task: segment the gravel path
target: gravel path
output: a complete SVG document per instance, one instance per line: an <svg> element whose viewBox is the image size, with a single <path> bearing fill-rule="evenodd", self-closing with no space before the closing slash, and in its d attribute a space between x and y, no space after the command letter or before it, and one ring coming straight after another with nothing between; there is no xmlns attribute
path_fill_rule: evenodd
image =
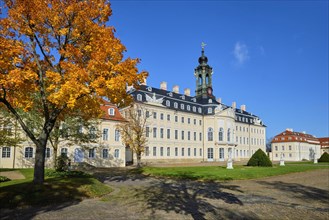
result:
<svg viewBox="0 0 329 220"><path fill-rule="evenodd" d="M1 210L1 219L119 219L267 219L320 219L329 220L329 170L325 169L252 180L216 182L178 181L174 180L153 178L137 173L129 173L120 168L109 170L99 170L95 174L100 180L114 188L114 192L100 199L88 199L76 204L64 204L54 207L33 208L21 210Z"/></svg>

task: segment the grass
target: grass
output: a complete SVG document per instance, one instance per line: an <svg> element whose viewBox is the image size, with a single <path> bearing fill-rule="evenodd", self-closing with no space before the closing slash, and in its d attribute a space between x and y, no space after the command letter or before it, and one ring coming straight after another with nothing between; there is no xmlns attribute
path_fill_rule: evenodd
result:
<svg viewBox="0 0 329 220"><path fill-rule="evenodd" d="M166 177L172 178L198 180L205 181L236 180L253 179L272 176L280 175L297 172L301 172L318 169L329 169L329 164L295 164L291 163L284 166L275 165L272 167L258 167L238 166L234 166L234 170L229 170L225 167L217 166L191 167L167 167L163 168L151 167L143 167L143 173L147 175Z"/></svg>
<svg viewBox="0 0 329 220"><path fill-rule="evenodd" d="M33 169L17 169L27 178L22 180L16 180L0 183L0 202L1 208L12 208L28 206L51 205L56 205L58 204L79 202L85 198L92 198L101 196L110 193L112 189L90 176L74 177L47 177L43 185L40 186L33 184Z"/></svg>

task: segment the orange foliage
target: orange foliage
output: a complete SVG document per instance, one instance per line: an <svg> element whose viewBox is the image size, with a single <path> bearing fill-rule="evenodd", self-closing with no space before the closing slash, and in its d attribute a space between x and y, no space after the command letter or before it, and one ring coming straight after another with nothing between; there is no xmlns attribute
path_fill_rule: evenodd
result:
<svg viewBox="0 0 329 220"><path fill-rule="evenodd" d="M123 59L123 54L126 50L125 46L114 35L114 28L105 25L112 12L108 0L81 1L71 0L66 1L62 0L14 0L6 2L8 9L8 16L0 20L0 98L5 98L14 107L22 107L27 111L31 108L37 108L45 114L51 114L52 110L59 109L63 118L74 109L78 109L82 116L87 117L98 114L100 101L99 97L107 97L112 103L127 104L130 100L126 93L127 84L136 86L148 76L146 72L138 73L137 66L139 59Z"/></svg>

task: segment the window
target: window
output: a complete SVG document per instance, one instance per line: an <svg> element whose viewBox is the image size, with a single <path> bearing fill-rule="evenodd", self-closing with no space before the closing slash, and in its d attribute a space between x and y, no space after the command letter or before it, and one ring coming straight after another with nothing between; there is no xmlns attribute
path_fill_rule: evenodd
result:
<svg viewBox="0 0 329 220"><path fill-rule="evenodd" d="M31 147L26 147L25 150L25 156L24 154L25 158L33 158L33 148Z"/></svg>
<svg viewBox="0 0 329 220"><path fill-rule="evenodd" d="M190 124L190 118L188 118L188 124Z"/></svg>
<svg viewBox="0 0 329 220"><path fill-rule="evenodd" d="M184 131L182 129L181 134L181 139L184 140Z"/></svg>
<svg viewBox="0 0 329 220"><path fill-rule="evenodd" d="M207 132L208 136L208 141L213 141L213 129L212 128L208 128L208 134Z"/></svg>
<svg viewBox="0 0 329 220"><path fill-rule="evenodd" d="M67 156L68 152L68 149L66 148L61 148L61 156L63 154Z"/></svg>
<svg viewBox="0 0 329 220"><path fill-rule="evenodd" d="M170 129L167 129L167 139L170 139Z"/></svg>
<svg viewBox="0 0 329 220"><path fill-rule="evenodd" d="M90 139L95 139L96 137L96 128L92 126L93 127L90 127L89 131L89 135Z"/></svg>
<svg viewBox="0 0 329 220"><path fill-rule="evenodd" d="M227 141L230 142L231 132L230 127L227 132Z"/></svg>
<svg viewBox="0 0 329 220"><path fill-rule="evenodd" d="M278 146L275 146L275 150L278 151Z"/></svg>
<svg viewBox="0 0 329 220"><path fill-rule="evenodd" d="M160 128L160 138L163 138L164 136L164 129L162 128Z"/></svg>
<svg viewBox="0 0 329 220"><path fill-rule="evenodd" d="M285 148L286 147L282 146L282 150L285 150Z"/></svg>
<svg viewBox="0 0 329 220"><path fill-rule="evenodd" d="M145 156L149 156L149 147L145 147Z"/></svg>
<svg viewBox="0 0 329 220"><path fill-rule="evenodd" d="M163 147L160 147L160 156L163 156Z"/></svg>
<svg viewBox="0 0 329 220"><path fill-rule="evenodd" d="M219 141L223 141L223 128L220 128L219 131Z"/></svg>
<svg viewBox="0 0 329 220"><path fill-rule="evenodd" d="M292 150L292 148L290 144L289 146L289 150Z"/></svg>
<svg viewBox="0 0 329 220"><path fill-rule="evenodd" d="M188 148L188 156L191 156L191 150L192 149Z"/></svg>
<svg viewBox="0 0 329 220"><path fill-rule="evenodd" d="M208 109L208 114L212 114L212 108L210 106Z"/></svg>
<svg viewBox="0 0 329 220"><path fill-rule="evenodd" d="M184 156L184 148L182 148L181 152L181 156Z"/></svg>
<svg viewBox="0 0 329 220"><path fill-rule="evenodd" d="M150 117L149 112L150 111L146 111L146 118L149 118Z"/></svg>
<svg viewBox="0 0 329 220"><path fill-rule="evenodd" d="M195 148L194 148L194 155L195 157L197 153L197 149Z"/></svg>
<svg viewBox="0 0 329 220"><path fill-rule="evenodd" d="M103 149L102 152L102 156L104 159L108 158L108 149Z"/></svg>
<svg viewBox="0 0 329 220"><path fill-rule="evenodd" d="M200 131L199 136L199 140L202 141L202 133Z"/></svg>
<svg viewBox="0 0 329 220"><path fill-rule="evenodd" d="M194 141L196 141L196 132L194 132Z"/></svg>
<svg viewBox="0 0 329 220"><path fill-rule="evenodd" d="M168 100L166 100L166 106L169 107L170 107L170 101Z"/></svg>
<svg viewBox="0 0 329 220"><path fill-rule="evenodd" d="M170 147L167 147L167 156L170 156Z"/></svg>
<svg viewBox="0 0 329 220"><path fill-rule="evenodd" d="M190 131L188 131L188 140L190 140Z"/></svg>
<svg viewBox="0 0 329 220"><path fill-rule="evenodd" d="M138 115L138 117L141 117L142 113L142 112L139 108L137 111Z"/></svg>
<svg viewBox="0 0 329 220"><path fill-rule="evenodd" d="M184 117L181 117L181 123L184 123Z"/></svg>
<svg viewBox="0 0 329 220"><path fill-rule="evenodd" d="M110 116L114 116L115 114L115 109L113 108L109 108L108 112Z"/></svg>
<svg viewBox="0 0 329 220"><path fill-rule="evenodd" d="M220 159L224 159L224 148L219 148L219 157Z"/></svg>
<svg viewBox="0 0 329 220"><path fill-rule="evenodd" d="M103 140L106 141L108 140L108 130L109 129L105 128L103 130Z"/></svg>
<svg viewBox="0 0 329 220"><path fill-rule="evenodd" d="M202 110L200 106L198 109L199 114L200 113L202 113Z"/></svg>
<svg viewBox="0 0 329 220"><path fill-rule="evenodd" d="M149 127L146 127L146 137L149 137Z"/></svg>
<svg viewBox="0 0 329 220"><path fill-rule="evenodd" d="M115 149L114 154L114 158L119 158L119 149Z"/></svg>
<svg viewBox="0 0 329 220"><path fill-rule="evenodd" d="M9 147L3 147L2 150L2 158L10 158L11 148Z"/></svg>
<svg viewBox="0 0 329 220"><path fill-rule="evenodd" d="M196 119L194 119L194 125L196 125Z"/></svg>
<svg viewBox="0 0 329 220"><path fill-rule="evenodd" d="M115 141L119 141L120 137L120 132L117 128L115 131Z"/></svg>
<svg viewBox="0 0 329 220"><path fill-rule="evenodd" d="M194 113L195 111L196 113L196 107L194 106L192 108Z"/></svg>
<svg viewBox="0 0 329 220"><path fill-rule="evenodd" d="M202 125L202 121L200 119L199 121L199 125L201 126Z"/></svg>
<svg viewBox="0 0 329 220"><path fill-rule="evenodd" d="M89 158L94 158L95 156L95 149L93 148L94 149L89 149L89 156L88 154Z"/></svg>
<svg viewBox="0 0 329 220"><path fill-rule="evenodd" d="M156 147L153 147L153 156L156 156Z"/></svg>
<svg viewBox="0 0 329 220"><path fill-rule="evenodd" d="M200 148L199 151L199 156L202 156L202 148Z"/></svg>
<svg viewBox="0 0 329 220"><path fill-rule="evenodd" d="M174 108L178 108L178 103L176 102L174 102Z"/></svg>
<svg viewBox="0 0 329 220"><path fill-rule="evenodd" d="M175 130L175 138L177 141L178 137L178 130Z"/></svg>
<svg viewBox="0 0 329 220"><path fill-rule="evenodd" d="M45 156L46 158L50 158L51 154L51 150L48 146L46 149Z"/></svg>
<svg viewBox="0 0 329 220"><path fill-rule="evenodd" d="M153 118L156 119L157 117L157 113L155 112L153 112Z"/></svg>
<svg viewBox="0 0 329 220"><path fill-rule="evenodd" d="M170 121L170 115L168 113L167 117L167 121Z"/></svg>
<svg viewBox="0 0 329 220"><path fill-rule="evenodd" d="M163 120L164 118L164 114L162 112L160 115L160 119Z"/></svg>
<svg viewBox="0 0 329 220"><path fill-rule="evenodd" d="M141 94L137 94L137 99L138 101L142 101L142 95Z"/></svg>
<svg viewBox="0 0 329 220"><path fill-rule="evenodd" d="M156 138L157 136L157 128L155 126L153 129L153 138Z"/></svg>
<svg viewBox="0 0 329 220"><path fill-rule="evenodd" d="M175 147L175 156L178 156L178 149L179 148Z"/></svg>
<svg viewBox="0 0 329 220"><path fill-rule="evenodd" d="M184 110L184 104L181 104L181 109Z"/></svg>
<svg viewBox="0 0 329 220"><path fill-rule="evenodd" d="M187 105L187 110L190 111L191 110L190 105Z"/></svg>
<svg viewBox="0 0 329 220"><path fill-rule="evenodd" d="M178 122L178 116L175 116L175 122Z"/></svg>

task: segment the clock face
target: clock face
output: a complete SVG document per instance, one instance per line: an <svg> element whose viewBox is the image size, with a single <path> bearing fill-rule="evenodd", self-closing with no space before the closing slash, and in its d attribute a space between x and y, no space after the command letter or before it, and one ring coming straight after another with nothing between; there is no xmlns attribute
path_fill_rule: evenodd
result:
<svg viewBox="0 0 329 220"><path fill-rule="evenodd" d="M207 90L207 94L210 95L212 95L212 89L209 87Z"/></svg>

